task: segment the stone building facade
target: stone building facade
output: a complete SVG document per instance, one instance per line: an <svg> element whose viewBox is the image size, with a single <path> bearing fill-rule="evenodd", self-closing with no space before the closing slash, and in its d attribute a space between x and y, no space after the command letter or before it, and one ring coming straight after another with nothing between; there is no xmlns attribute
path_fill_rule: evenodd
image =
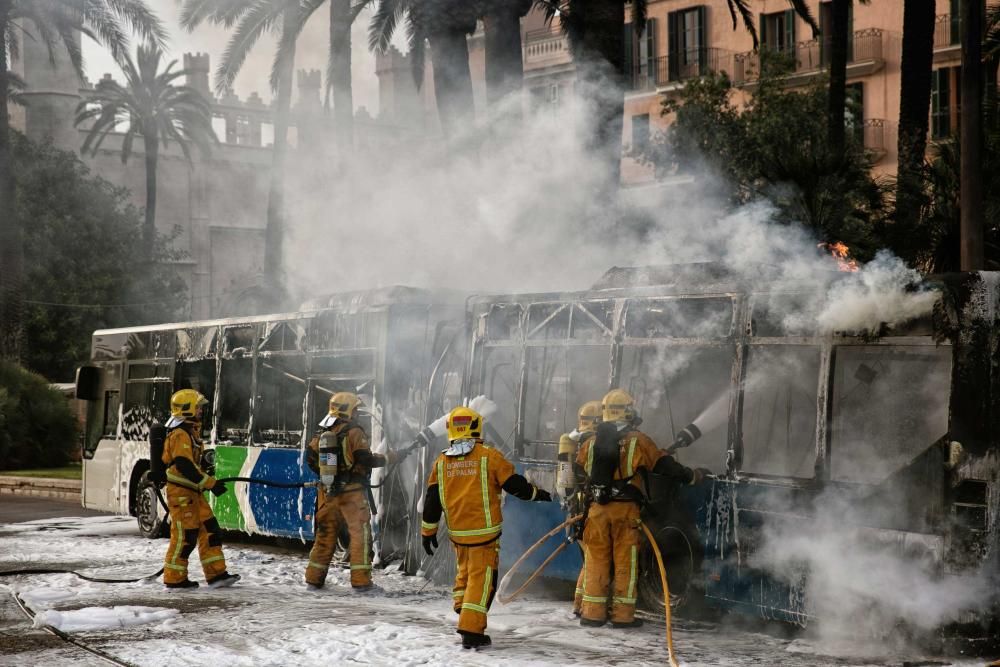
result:
<svg viewBox="0 0 1000 667"><path fill-rule="evenodd" d="M255 93L243 100L232 94L216 98L209 87L211 66L208 54L184 54L182 65L189 73L185 82L199 90L212 101L213 125L220 143L207 156L194 149L189 163L175 143L161 147L157 176L158 190L156 225L159 233L169 236L186 257L176 264L189 287L190 303L186 317L197 319L256 313L262 309L264 241L273 132L272 109ZM24 106L11 105L12 125L36 142L50 142L59 149L78 152L88 130L73 126L77 106L93 93L94 87L76 75L63 49L56 49L54 65L45 46L25 38L20 56L11 68L25 80ZM423 135L428 129L428 112L422 106L405 57L395 52L379 58L378 71L382 85L383 112L375 119L362 110L356 116L356 142L358 150L379 150ZM335 144L322 103L322 77L319 70L296 72L296 93L289 136L293 160L315 159ZM137 141L127 165L121 159L122 134L111 134L96 154L81 157L96 174L130 191L136 207L143 208L145 200L145 178L142 141Z"/></svg>

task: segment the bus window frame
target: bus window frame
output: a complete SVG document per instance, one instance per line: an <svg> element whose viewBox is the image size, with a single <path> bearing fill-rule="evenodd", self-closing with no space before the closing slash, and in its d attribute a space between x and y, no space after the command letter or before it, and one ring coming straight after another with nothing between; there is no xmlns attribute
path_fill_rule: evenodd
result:
<svg viewBox="0 0 1000 667"><path fill-rule="evenodd" d="M165 419L169 414L169 404L174 382L175 362L174 358L153 358L149 359L130 359L126 361L123 375L124 381L124 392L120 395L122 408L122 420L129 411L129 388L144 385L154 385L151 398L154 402L157 397L157 385L168 385L165 409L166 414L158 415L154 410L154 405L147 400L144 405L153 419L159 417ZM154 366L154 376L147 378L132 378L133 368ZM168 374L162 375L155 374L162 365ZM120 422L119 429L123 426Z"/></svg>

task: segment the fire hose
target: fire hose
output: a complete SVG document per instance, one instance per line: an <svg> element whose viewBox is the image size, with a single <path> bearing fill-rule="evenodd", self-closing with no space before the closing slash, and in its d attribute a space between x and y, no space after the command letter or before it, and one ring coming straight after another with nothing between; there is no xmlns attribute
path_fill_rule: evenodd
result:
<svg viewBox="0 0 1000 667"><path fill-rule="evenodd" d="M511 576L516 572L522 563L552 536L583 519L583 515L579 514L569 518L548 532L538 540L518 558L501 580L497 590L497 598L501 604L508 604L517 598L528 586L531 582L541 574L551 561L555 559L570 542L564 541L537 567L520 587L508 596L504 593ZM678 662L674 648L672 632L672 620L669 593L664 561L658 545L652 534L644 523L639 520L639 525L644 532L653 550L657 561L663 593L665 614L666 632L666 643L671 667L678 667Z"/></svg>

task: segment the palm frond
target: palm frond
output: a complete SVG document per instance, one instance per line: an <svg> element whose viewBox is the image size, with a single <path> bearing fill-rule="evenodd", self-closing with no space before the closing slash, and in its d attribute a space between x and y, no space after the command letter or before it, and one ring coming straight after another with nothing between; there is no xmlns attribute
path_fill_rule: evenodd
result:
<svg viewBox="0 0 1000 667"><path fill-rule="evenodd" d="M276 20L283 10L282 3L257 1L241 18L233 35L227 45L216 73L216 90L219 95L232 88L236 77L253 47L264 33L274 30Z"/></svg>
<svg viewBox="0 0 1000 667"><path fill-rule="evenodd" d="M399 25L403 20L413 0L378 0L374 14L369 25L368 36L369 49L379 53L386 53L389 49L394 35Z"/></svg>
<svg viewBox="0 0 1000 667"><path fill-rule="evenodd" d="M805 0L788 0L795 13L808 23L811 29L813 39L817 38L820 33L819 25L811 11Z"/></svg>
<svg viewBox="0 0 1000 667"><path fill-rule="evenodd" d="M727 0L728 7L732 18L733 28L736 31L738 24L737 14L742 20L745 28L752 37L753 47L755 51L759 48L759 39L757 27L754 21L753 13L749 5L748 0Z"/></svg>

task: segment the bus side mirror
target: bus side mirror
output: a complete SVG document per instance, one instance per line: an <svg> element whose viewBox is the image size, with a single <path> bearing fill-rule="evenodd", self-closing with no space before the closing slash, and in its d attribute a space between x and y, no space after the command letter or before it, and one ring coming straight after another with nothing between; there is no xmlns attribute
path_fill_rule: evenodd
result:
<svg viewBox="0 0 1000 667"><path fill-rule="evenodd" d="M100 399L100 390L101 372L100 368L93 366L81 366L77 371L76 378L75 397L80 400L91 401Z"/></svg>

